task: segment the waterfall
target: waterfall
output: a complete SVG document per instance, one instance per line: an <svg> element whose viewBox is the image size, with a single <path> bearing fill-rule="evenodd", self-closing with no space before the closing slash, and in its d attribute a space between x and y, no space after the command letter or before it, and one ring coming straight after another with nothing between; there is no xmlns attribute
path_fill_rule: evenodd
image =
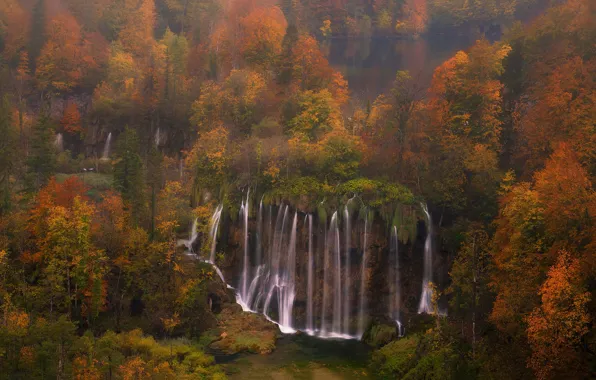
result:
<svg viewBox="0 0 596 380"><path fill-rule="evenodd" d="M104 146L102 157L103 160L108 160L109 158L111 146L112 134L111 132L109 133Z"/></svg>
<svg viewBox="0 0 596 380"><path fill-rule="evenodd" d="M331 239L333 240L334 254L335 255L334 266L335 275L334 276L334 296L333 313L334 311L333 320L333 328L332 332L335 334L341 333L342 311L341 263L341 257L340 234L337 218L337 211L331 221L332 225L330 228L331 232Z"/></svg>
<svg viewBox="0 0 596 380"><path fill-rule="evenodd" d="M221 203L216 209L211 219L209 236L211 244L209 260L210 263L215 264L216 255L216 251L217 237L223 206Z"/></svg>
<svg viewBox="0 0 596 380"><path fill-rule="evenodd" d="M63 137L62 133L57 133L55 137L54 144L54 146L58 152L62 152L63 150Z"/></svg>
<svg viewBox="0 0 596 380"><path fill-rule="evenodd" d="M330 265L329 254L330 245L329 242L329 229L325 228L324 248L323 269L323 295L321 313L321 328L320 326L321 335L325 335L327 332L326 318L328 301L329 295L329 286L328 282L329 274L328 274ZM332 219L336 218L336 213L334 213Z"/></svg>
<svg viewBox="0 0 596 380"><path fill-rule="evenodd" d="M367 246L368 234L368 211L365 220L363 242L362 250L363 250L361 266L360 298L359 305L358 332L357 336L362 337L364 333L364 323L366 312L366 279L367 257L367 252L368 244Z"/></svg>
<svg viewBox="0 0 596 380"><path fill-rule="evenodd" d="M155 139L155 146L158 147L161 145L162 141L161 133L160 132L160 128L158 127L156 131L154 141Z"/></svg>
<svg viewBox="0 0 596 380"><path fill-rule="evenodd" d="M193 245L195 242L198 236L198 220L196 217L193 221L190 232L190 238L189 238L187 247L189 251L189 252L194 253L193 250Z"/></svg>
<svg viewBox="0 0 596 380"><path fill-rule="evenodd" d="M296 241L297 219L298 214L296 211L293 220L286 264L285 269L281 274L281 280L278 285L279 305L279 323L281 331L295 331L292 326L292 314L295 295L295 274L296 252Z"/></svg>
<svg viewBox="0 0 596 380"><path fill-rule="evenodd" d="M240 215L242 218L244 230L244 237L243 241L244 249L243 265L241 281L241 293L242 299L246 302L248 299L247 287L249 272L249 254L248 256L249 249L248 232L249 210L249 202L250 190L247 194L246 200L242 202L240 210Z"/></svg>
<svg viewBox="0 0 596 380"><path fill-rule="evenodd" d="M349 200L345 207L344 212L345 224L344 228L345 240L345 267L344 276L345 280L344 291L344 298L343 303L344 307L343 314L343 334L349 335L350 314L351 310L350 308L351 304L350 301L351 275L350 271L351 265L350 255L351 241L350 242L351 228L349 206L350 201Z"/></svg>
<svg viewBox="0 0 596 380"><path fill-rule="evenodd" d="M432 313L432 291L429 286L432 281L432 220L426 204L421 204L422 209L426 216L427 224L427 235L424 250L424 266L423 277L422 292L419 306L418 313Z"/></svg>
<svg viewBox="0 0 596 380"><path fill-rule="evenodd" d="M262 245L263 223L263 200L261 199L258 212L257 219L256 247L255 267L258 268L262 265Z"/></svg>
<svg viewBox="0 0 596 380"><path fill-rule="evenodd" d="M310 213L308 216L307 214L308 226L308 251L307 284L307 314L306 327L306 331L310 334L314 334L313 307L313 302L314 280L313 245L313 217Z"/></svg>
<svg viewBox="0 0 596 380"><path fill-rule="evenodd" d="M393 278L393 289L391 299L391 305L390 318L394 320L398 328L399 335L402 336L402 326L400 321L401 305L401 287L400 276L399 253L399 244L397 227L394 226L391 233L390 252L391 257L393 257L395 261L393 269L394 273Z"/></svg>
<svg viewBox="0 0 596 380"><path fill-rule="evenodd" d="M263 314L269 321L277 324L283 333L291 333L300 328L310 335L334 339L360 339L364 333L370 307L367 297L367 288L370 282L368 269L372 257L369 248L373 220L368 211L363 221L353 222L354 217L348 204L333 213L330 219L323 215L316 222L314 214L303 214L286 204L264 206L262 198L255 210L251 225L250 192L241 200L238 223L241 248L238 253L239 263L235 277L231 282L236 284L236 299L244 311ZM396 323L399 333L403 335L403 327L400 321L401 295L398 236L398 228L394 226L389 231L389 258L387 264L389 288L389 315ZM223 205L219 204L211 216L208 242L210 249L208 260L222 279L221 271L215 266L218 235L222 217ZM431 258L426 256L432 254L431 239L432 232L429 228L425 250L425 290L431 278L426 266L432 266ZM302 297L304 318L298 327L294 313L294 305L299 293ZM352 268L352 247L360 247L362 254L359 268ZM184 243L190 249L198 237L196 229L198 221L194 220L189 239ZM359 271L360 277L359 284L351 277ZM249 233L254 233L254 239L249 238ZM359 234L353 233L356 227Z"/></svg>

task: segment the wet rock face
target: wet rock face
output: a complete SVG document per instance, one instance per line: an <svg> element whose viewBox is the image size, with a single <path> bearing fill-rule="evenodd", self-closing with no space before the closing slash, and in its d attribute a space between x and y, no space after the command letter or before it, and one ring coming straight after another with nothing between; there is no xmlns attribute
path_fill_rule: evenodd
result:
<svg viewBox="0 0 596 380"><path fill-rule="evenodd" d="M369 324L361 340L373 348L379 348L398 338L399 335L398 328L395 322L388 319L379 317L380 318L374 318Z"/></svg>
<svg viewBox="0 0 596 380"><path fill-rule="evenodd" d="M317 214L297 213L297 224L291 221L296 218L295 210L276 206L266 206L251 211L247 224L243 219L223 214L217 239L217 265L221 268L227 282L239 292L243 289L249 296L244 301L252 311L265 312L271 319L281 322L283 311L279 306L285 287L292 287L292 307L289 327L295 330L324 331L340 331L342 335L360 336L371 319L389 316L404 323L404 315L418 313L425 262L425 242L429 235L423 219L419 219L413 228L414 234L402 237L408 242L400 242L395 229L378 215L366 221L358 213L336 212L333 216L325 215L319 220ZM447 261L437 253L432 261L434 272L445 271ZM219 311L222 302L214 297L212 307ZM288 258L295 248L294 268L289 265ZM440 289L445 286L440 275L434 281ZM282 277L292 272L291 283ZM312 279L308 276L312 264ZM367 247L365 260L364 250L365 242ZM309 294L309 282L313 288ZM246 241L249 248L245 251Z"/></svg>

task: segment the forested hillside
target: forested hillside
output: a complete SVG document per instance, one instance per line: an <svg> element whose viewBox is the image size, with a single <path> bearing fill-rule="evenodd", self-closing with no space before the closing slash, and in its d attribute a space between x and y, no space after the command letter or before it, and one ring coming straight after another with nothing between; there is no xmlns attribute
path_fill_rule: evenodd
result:
<svg viewBox="0 0 596 380"><path fill-rule="evenodd" d="M305 321L320 310L323 329L335 306L311 294L313 285L332 293L327 276L328 230L337 230L337 278L346 283L342 327L373 347L368 366L357 376L388 379L526 379L590 378L596 371L596 255L596 2L588 0L538 2L531 0L485 1L427 0L397 1L153 0L0 0L0 378L15 379L224 379L233 372L217 364L211 354L243 352L271 353L280 332L265 319L281 321L286 306L291 321ZM397 71L391 90L367 103L351 92L343 75L330 65L323 47L327 39L341 36L419 38L432 32L478 34L478 42L437 66L428 89L414 72ZM278 246L294 244L296 251L278 249L299 289L269 314L243 313L223 281L250 260L247 246L276 245L273 207L277 207L283 237L288 207L292 209L294 238L281 237ZM324 239L325 260L317 270L325 278L311 285L312 245L313 214ZM435 259L430 283L422 279L423 251ZM483 37L497 24L504 38L494 43ZM397 288L391 288L385 265L396 265ZM397 309L404 319L387 321L386 307ZM428 308L418 309L420 284L428 298ZM270 232L261 231L266 207ZM339 225L346 227L340 251ZM523 25L514 19L532 15ZM397 297L391 307L383 297Z"/></svg>

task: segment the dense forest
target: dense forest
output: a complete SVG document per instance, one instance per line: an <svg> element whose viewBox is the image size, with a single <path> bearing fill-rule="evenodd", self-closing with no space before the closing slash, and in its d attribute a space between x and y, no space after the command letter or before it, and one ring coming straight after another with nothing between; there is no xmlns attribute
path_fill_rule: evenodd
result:
<svg viewBox="0 0 596 380"><path fill-rule="evenodd" d="M596 370L596 194L596 2L589 0L546 1L528 0L341 0L229 0L0 0L0 379L222 379L239 374L215 359L222 354L270 355L282 329L304 323L307 331L332 324L369 347L364 367L342 375L346 378L417 379L591 379ZM351 92L348 81L328 60L325 47L333 38L421 38L430 33L472 33L478 41L437 66L427 87L415 72L397 71L390 91L368 101ZM269 307L272 290L261 313L247 312L264 306L259 298L248 304L248 294L258 291L261 266L248 267L266 247L282 281L276 306ZM484 37L496 29L504 35L496 41ZM327 256L337 249L337 263ZM398 268L387 274L388 263Z"/></svg>

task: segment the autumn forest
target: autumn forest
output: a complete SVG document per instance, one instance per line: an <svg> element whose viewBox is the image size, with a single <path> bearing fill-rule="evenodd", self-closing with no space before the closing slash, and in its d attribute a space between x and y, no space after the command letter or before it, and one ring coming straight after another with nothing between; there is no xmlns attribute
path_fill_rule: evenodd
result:
<svg viewBox="0 0 596 380"><path fill-rule="evenodd" d="M583 0L0 0L0 379L588 379L596 375L596 1ZM430 40L450 41L465 38L464 46L433 56ZM377 59L397 69L386 79ZM361 90L372 78L387 87Z"/></svg>

